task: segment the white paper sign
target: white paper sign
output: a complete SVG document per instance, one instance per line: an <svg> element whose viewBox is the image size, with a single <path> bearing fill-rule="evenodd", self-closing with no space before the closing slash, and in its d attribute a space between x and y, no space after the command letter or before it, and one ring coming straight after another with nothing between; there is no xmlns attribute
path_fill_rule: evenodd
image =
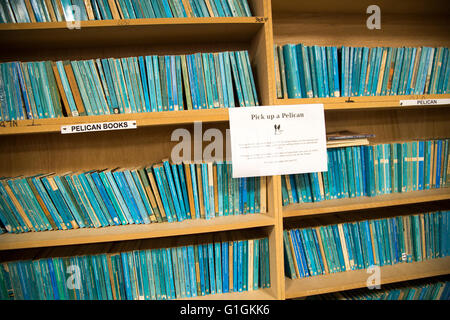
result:
<svg viewBox="0 0 450 320"><path fill-rule="evenodd" d="M61 126L61 134L80 133L86 132L105 131L114 130L133 129L137 129L136 119L131 121L117 121L109 122L93 123L77 124L67 125Z"/></svg>
<svg viewBox="0 0 450 320"><path fill-rule="evenodd" d="M450 99L418 99L416 100L400 100L400 105L403 106L408 106L427 105L439 105L450 104Z"/></svg>
<svg viewBox="0 0 450 320"><path fill-rule="evenodd" d="M231 147L231 151L233 167L233 178L243 177L277 175L327 171L327 160L326 135L323 104L310 104L306 105L272 106L265 106L246 108L230 108L229 112Z"/></svg>

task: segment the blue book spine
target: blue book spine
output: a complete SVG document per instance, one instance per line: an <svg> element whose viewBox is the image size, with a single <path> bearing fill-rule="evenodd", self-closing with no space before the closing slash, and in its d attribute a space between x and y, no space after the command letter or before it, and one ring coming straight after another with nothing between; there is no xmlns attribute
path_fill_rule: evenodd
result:
<svg viewBox="0 0 450 320"><path fill-rule="evenodd" d="M153 167L153 169L155 176L156 181L161 197L164 209L164 212L165 210L168 221L169 222L173 222L174 218L172 215L174 214L170 209L164 188L160 170L164 170L163 168L159 167Z"/></svg>
<svg viewBox="0 0 450 320"><path fill-rule="evenodd" d="M200 244L196 246L197 250L198 258L199 269L200 277L200 283L201 295L204 296L207 294L206 279L206 275L207 271L205 269L203 245L201 244Z"/></svg>
<svg viewBox="0 0 450 320"><path fill-rule="evenodd" d="M240 240L241 241L237 241L237 290L235 291L242 292L243 290L243 246L244 241Z"/></svg>
<svg viewBox="0 0 450 320"><path fill-rule="evenodd" d="M323 91L324 97L330 97L331 95L329 88L329 78L328 80L329 75L328 75L330 71L328 69L327 64L327 60L326 49L324 46L320 46L322 47L319 47L319 51L320 61L322 65L321 67L323 82Z"/></svg>
<svg viewBox="0 0 450 320"><path fill-rule="evenodd" d="M233 261L229 263L232 263L233 279L233 288L232 292L238 292L238 267L239 269L238 260L238 241L230 241L230 244L232 244L233 252Z"/></svg>
<svg viewBox="0 0 450 320"><path fill-rule="evenodd" d="M155 111L163 111L162 92L161 80L160 80L158 56L154 55L153 57L152 55L154 77L155 83L156 99L157 107Z"/></svg>
<svg viewBox="0 0 450 320"><path fill-rule="evenodd" d="M183 199L185 210L186 215L186 219L192 219L192 214L193 216L194 212L190 212L189 198L188 195L187 187L187 183L191 183L187 181L186 182L186 177L183 164L179 164L175 166L177 166L178 172L179 177L182 190Z"/></svg>
<svg viewBox="0 0 450 320"><path fill-rule="evenodd" d="M130 276L127 256L128 252L124 252L120 253L122 269L123 273L123 278L125 286L126 299L129 300L133 300L133 296L132 292Z"/></svg>
<svg viewBox="0 0 450 320"><path fill-rule="evenodd" d="M296 57L294 53L294 45L288 44L283 46L283 54L286 67L286 81L288 93L288 98L301 98L301 90L298 65Z"/></svg>
<svg viewBox="0 0 450 320"><path fill-rule="evenodd" d="M105 188L102 183L99 174L96 172L92 172L91 176L98 190L107 209L109 214L111 217L115 225L119 225L120 221L118 216L108 195Z"/></svg>
<svg viewBox="0 0 450 320"><path fill-rule="evenodd" d="M214 280L216 288L216 293L220 294L222 291L223 286L222 279L222 259L221 244L220 242L216 242L212 244L213 246L213 251L211 256L214 262L213 264L213 268L215 268L213 273L215 278Z"/></svg>
<svg viewBox="0 0 450 320"><path fill-rule="evenodd" d="M97 199L91 186L84 173L79 173L76 177L84 193L85 198L88 202L88 206L90 203L91 211L91 215L95 216L95 218L101 225L102 226L108 226L109 224Z"/></svg>
<svg viewBox="0 0 450 320"><path fill-rule="evenodd" d="M147 195L141 180L139 174L136 170L133 170L130 172L135 184L135 186L139 194L141 201L145 208L146 216L149 216L151 221L157 220L156 219L155 215L152 209Z"/></svg>
<svg viewBox="0 0 450 320"><path fill-rule="evenodd" d="M182 263L178 267L183 268L184 272L185 288L186 293L186 297L192 297L192 294L191 283L189 265L188 250L186 246L182 246L184 247L178 248L178 251L181 251L182 261Z"/></svg>
<svg viewBox="0 0 450 320"><path fill-rule="evenodd" d="M155 85L156 79L155 81L155 76L153 68L153 61L152 56L145 56L145 67L146 73L145 72L141 72L141 76L146 74L145 81L147 81L148 87L147 92L149 99L150 106L150 110L148 111L155 112L158 110L157 99L157 95Z"/></svg>
<svg viewBox="0 0 450 320"><path fill-rule="evenodd" d="M188 74L189 88L192 100L192 107L194 110L202 108L200 106L199 98L197 94L196 85L194 79L194 69L192 55L186 55L185 57Z"/></svg>
<svg viewBox="0 0 450 320"><path fill-rule="evenodd" d="M191 296L196 298L197 294L196 275L195 261L194 256L194 249L192 245L188 246L187 247L187 253L189 265L189 274L190 280Z"/></svg>
<svg viewBox="0 0 450 320"><path fill-rule="evenodd" d="M376 95L376 91L377 89L380 71L381 61L382 61L383 49L382 47L378 47L377 50L374 73L373 72L372 86L371 84L370 95L372 96Z"/></svg>
<svg viewBox="0 0 450 320"><path fill-rule="evenodd" d="M317 82L318 96L319 97L325 97L324 80L324 72L322 62L321 51L321 47L317 46L313 46L314 59L316 75Z"/></svg>
<svg viewBox="0 0 450 320"><path fill-rule="evenodd" d="M112 174L114 178L121 193L125 203L130 213L133 218L134 223L138 224L142 224L144 222L143 221L139 213L139 210L133 197L131 193L131 191L126 181L126 179L123 172L119 171L113 171Z"/></svg>
<svg viewBox="0 0 450 320"><path fill-rule="evenodd" d="M165 266L166 274L166 278L168 274L170 298L170 299L174 299L176 298L175 285L175 278L173 267L174 262L171 255L171 248L167 248L164 250L163 248L163 257Z"/></svg>
<svg viewBox="0 0 450 320"><path fill-rule="evenodd" d="M140 79L136 79L141 81L145 104L145 111L147 112L151 112L152 108L150 103L149 90L149 85L147 80L148 78L146 70L146 65L143 56L139 56L138 59L140 75Z"/></svg>
<svg viewBox="0 0 450 320"><path fill-rule="evenodd" d="M297 239L294 228L288 231L287 235L287 239L291 239L293 251L292 253L295 259L294 263L296 263L299 273L299 277L305 277L306 275L303 269L302 257L301 257L299 245L297 241ZM256 247L256 242L255 244L255 249ZM289 250L291 249L285 248Z"/></svg>
<svg viewBox="0 0 450 320"><path fill-rule="evenodd" d="M75 191L75 195L78 195L78 198L81 208L84 208L84 213L89 222L90 220L89 226L99 227L103 226L94 211L94 209L87 197L86 192L78 176L73 174L71 177L66 177L67 183L73 187L71 188Z"/></svg>
<svg viewBox="0 0 450 320"><path fill-rule="evenodd" d="M195 213L195 218L198 219L200 218L200 208L198 191L195 164L189 164L189 167L191 175L191 180L193 192L194 201Z"/></svg>
<svg viewBox="0 0 450 320"><path fill-rule="evenodd" d="M399 81L403 63L404 56L406 48L398 48L397 51L397 55L395 65L394 73L390 95L397 95L398 93Z"/></svg>
<svg viewBox="0 0 450 320"><path fill-rule="evenodd" d="M340 97L341 95L339 79L339 73L338 56L338 52L337 47L333 47L331 48L332 52L332 59L333 73L334 93L334 97Z"/></svg>
<svg viewBox="0 0 450 320"><path fill-rule="evenodd" d="M209 202L209 194L208 179L207 164L205 163L201 163L202 186L203 198L205 213L205 218L209 220L212 216L211 215L211 210Z"/></svg>
<svg viewBox="0 0 450 320"><path fill-rule="evenodd" d="M228 293L229 291L229 246L228 242L222 242L221 244L222 252L221 250L222 262L222 284L223 282L222 289L223 293Z"/></svg>
<svg viewBox="0 0 450 320"><path fill-rule="evenodd" d="M186 209L186 206L184 202L184 198L182 189L182 185L180 183L180 178L178 172L176 163L171 165L169 165L169 169L171 167L173 175L173 179L176 189L176 194L178 198L178 201L180 210L180 214L183 220L187 219L187 213L190 209Z"/></svg>
<svg viewBox="0 0 450 320"><path fill-rule="evenodd" d="M208 109L207 94L205 84L204 68L202 62L202 53L197 53L193 55L194 75L194 80L196 80L197 90L198 96L200 100L201 109ZM236 87L238 91L238 97L239 95L241 98L240 91L241 88L239 83ZM231 52L229 57L233 59L230 61L234 61L234 56ZM234 78L238 83L239 78ZM234 72L234 75L237 76L237 72ZM243 99L238 99L241 101Z"/></svg>
<svg viewBox="0 0 450 320"><path fill-rule="evenodd" d="M444 142L440 139L438 139L436 144L437 152L436 151L437 157L435 160L436 172L436 176L434 184L435 184L435 188L440 188L441 169L442 155L442 142Z"/></svg>
<svg viewBox="0 0 450 320"><path fill-rule="evenodd" d="M140 217L142 222L149 225L150 221L149 216L138 190L134 182L134 180L129 170L123 170L122 173L125 180L124 186L127 187L130 192L130 193L127 194L132 202L134 203L134 207L136 210L137 215Z"/></svg>
<svg viewBox="0 0 450 320"><path fill-rule="evenodd" d="M93 198L97 201L98 206L101 211L101 214L103 214L104 220L105 218L109 226L114 224L105 204L91 176L91 171L84 173L85 177L86 180L90 187L93 194Z"/></svg>
<svg viewBox="0 0 450 320"><path fill-rule="evenodd" d="M312 237L315 249L316 257L318 264L320 268L320 274L325 274L324 257L323 257L321 252L317 235L315 229L310 229L310 237Z"/></svg>
<svg viewBox="0 0 450 320"><path fill-rule="evenodd" d="M214 256L214 244L212 243L207 243L209 244L205 245L207 248L207 258L209 275L210 291L211 295L216 293L216 282L215 275Z"/></svg>
<svg viewBox="0 0 450 320"><path fill-rule="evenodd" d="M134 224L135 222L134 218L131 213L120 191L112 172L106 170L105 174L111 187L114 194L117 199L118 202L127 222L127 223ZM124 224L124 222L122 219L122 223Z"/></svg>
<svg viewBox="0 0 450 320"><path fill-rule="evenodd" d="M58 187L61 192L61 194L75 219L79 227L82 228L86 227L86 226L80 214L76 208L75 205L69 195L62 182L60 177L58 176L54 176L54 180Z"/></svg>
<svg viewBox="0 0 450 320"><path fill-rule="evenodd" d="M313 275L311 268L309 266L309 262L307 258L307 248L306 244L302 239L302 234L300 229L296 229L294 233L298 247L301 259L302 266L305 276L309 276Z"/></svg>
<svg viewBox="0 0 450 320"><path fill-rule="evenodd" d="M419 141L418 144L418 190L423 190L424 188L424 152L425 146L424 148L425 142L423 141Z"/></svg>
<svg viewBox="0 0 450 320"><path fill-rule="evenodd" d="M73 217L66 206L63 199L56 186L56 185L52 184L48 181L47 177L44 177L40 179L48 193L53 203L57 209L67 229L73 229L73 225L71 224L75 222L73 218Z"/></svg>

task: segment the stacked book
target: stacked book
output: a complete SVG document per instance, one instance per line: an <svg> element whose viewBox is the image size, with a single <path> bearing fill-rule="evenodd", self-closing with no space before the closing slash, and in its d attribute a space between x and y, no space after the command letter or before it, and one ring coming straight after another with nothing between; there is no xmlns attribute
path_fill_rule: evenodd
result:
<svg viewBox="0 0 450 320"><path fill-rule="evenodd" d="M215 162L171 164L166 160L151 166L127 169L120 168L61 174L42 174L0 179L0 221L8 232L17 233L32 231L59 230L132 224L147 224L159 222L178 222L190 219L210 219L222 216L263 213L267 211L266 177L232 178L232 164L227 162Z"/></svg>
<svg viewBox="0 0 450 320"><path fill-rule="evenodd" d="M19 259L0 263L0 300L160 300L186 298L224 293L251 291L270 287L270 268L268 238L239 239L224 235L221 239L211 239L197 243L169 247L147 248L132 248L119 244L110 248L106 245L101 248L89 248L84 250L77 247L72 247L63 251L54 248L54 252L33 252L33 256L29 257L22 255Z"/></svg>
<svg viewBox="0 0 450 320"><path fill-rule="evenodd" d="M0 23L20 23L74 21L152 18L172 18L195 17L247 17L252 16L251 10L248 4L247 0L5 0L0 2Z"/></svg>
<svg viewBox="0 0 450 320"><path fill-rule="evenodd" d="M344 47L305 46L301 44L288 44L281 46L276 45L274 49L275 57L275 70L277 93L277 98L295 98L367 96L396 95L441 94L450 93L450 69L449 48L413 47Z"/></svg>
<svg viewBox="0 0 450 320"><path fill-rule="evenodd" d="M259 104L253 75L247 50L234 52L198 53L187 55L155 56L147 56L69 61L16 62L0 63L0 120L51 118L66 116L94 115L167 111L254 106Z"/></svg>
<svg viewBox="0 0 450 320"><path fill-rule="evenodd" d="M449 230L449 221L450 211L439 211L435 212L380 219L376 219L334 224L298 229L284 230L284 251L286 259L285 270L287 276L293 279L353 270L366 269L372 266L392 265L404 262L412 262L444 257L450 255Z"/></svg>
<svg viewBox="0 0 450 320"><path fill-rule="evenodd" d="M426 140L337 148L327 149L328 161L328 171L322 172L288 175L282 176L282 195L283 205L294 203L319 202L325 200L378 195L446 187L450 184L449 139L440 139L436 140Z"/></svg>
<svg viewBox="0 0 450 320"><path fill-rule="evenodd" d="M344 131L326 133L326 145L328 149L331 148L343 147L354 146L369 145L369 138L375 137L375 135L371 134L359 133L346 130Z"/></svg>

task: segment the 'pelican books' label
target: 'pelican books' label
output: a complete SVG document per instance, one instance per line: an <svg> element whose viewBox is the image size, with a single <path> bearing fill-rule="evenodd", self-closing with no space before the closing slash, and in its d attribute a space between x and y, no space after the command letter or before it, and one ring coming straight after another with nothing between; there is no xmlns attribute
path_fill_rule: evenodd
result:
<svg viewBox="0 0 450 320"><path fill-rule="evenodd" d="M93 123L77 124L67 125L61 126L61 134L81 133L85 132L108 131L113 130L136 129L137 125L136 120L132 120L130 121L117 121L109 122Z"/></svg>
<svg viewBox="0 0 450 320"><path fill-rule="evenodd" d="M418 106L425 105L423 106L430 105L441 105L450 104L450 99L417 99L413 100L400 100L400 106Z"/></svg>

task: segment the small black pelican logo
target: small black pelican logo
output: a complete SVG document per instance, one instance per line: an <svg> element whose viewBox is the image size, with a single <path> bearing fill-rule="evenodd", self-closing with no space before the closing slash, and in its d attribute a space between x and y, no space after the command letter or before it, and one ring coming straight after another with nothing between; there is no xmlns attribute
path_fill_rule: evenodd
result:
<svg viewBox="0 0 450 320"><path fill-rule="evenodd" d="M282 133L282 130L280 128L281 125L279 124L275 124L274 127L275 132L273 133L276 135L278 135Z"/></svg>

